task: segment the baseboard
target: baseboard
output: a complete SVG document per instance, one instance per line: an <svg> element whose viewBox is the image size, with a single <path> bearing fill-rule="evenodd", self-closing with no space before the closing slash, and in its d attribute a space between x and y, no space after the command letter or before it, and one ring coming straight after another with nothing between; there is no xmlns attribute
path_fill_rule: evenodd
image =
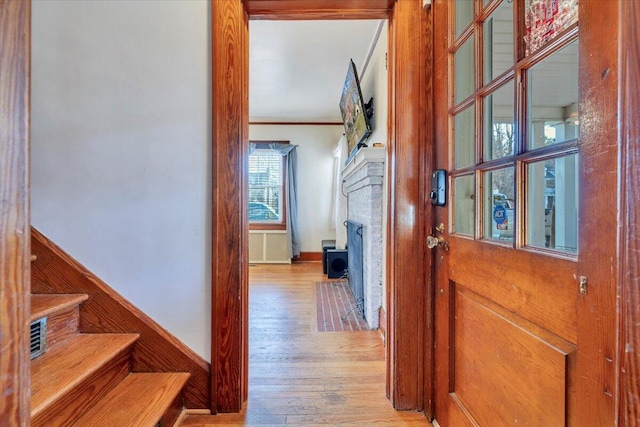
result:
<svg viewBox="0 0 640 427"><path fill-rule="evenodd" d="M31 265L31 293L62 293L89 294L89 299L80 306L80 331L87 333L137 333L141 336L133 347L132 360L132 370L139 372L189 372L191 376L183 391L184 403L187 408L209 408L211 403L210 394L210 364L110 287L32 226L31 235L31 243L32 253L38 257Z"/></svg>
<svg viewBox="0 0 640 427"><path fill-rule="evenodd" d="M321 262L323 253L321 252L301 252L299 257L294 257L292 261L295 262Z"/></svg>
<svg viewBox="0 0 640 427"><path fill-rule="evenodd" d="M181 426L185 418L189 415L211 415L211 411L207 409L190 409L185 408L181 412L177 419L173 425L173 427L177 427Z"/></svg>

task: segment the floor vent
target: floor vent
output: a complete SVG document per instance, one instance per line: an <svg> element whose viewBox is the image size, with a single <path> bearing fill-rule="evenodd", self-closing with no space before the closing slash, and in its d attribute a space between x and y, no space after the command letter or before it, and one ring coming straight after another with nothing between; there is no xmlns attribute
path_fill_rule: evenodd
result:
<svg viewBox="0 0 640 427"><path fill-rule="evenodd" d="M46 339L47 319L46 317L33 322L32 322L30 326L30 346L31 354L30 358L33 359L41 355L45 352L46 348Z"/></svg>

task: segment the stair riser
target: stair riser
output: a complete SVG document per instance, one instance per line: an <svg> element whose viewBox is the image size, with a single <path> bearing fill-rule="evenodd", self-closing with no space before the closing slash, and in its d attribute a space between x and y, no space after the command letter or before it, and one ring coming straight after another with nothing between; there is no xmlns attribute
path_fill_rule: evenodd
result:
<svg viewBox="0 0 640 427"><path fill-rule="evenodd" d="M165 412L161 420L161 426L166 427L172 427L175 423L180 415L183 409L183 400L182 393L179 393L174 400L169 408Z"/></svg>
<svg viewBox="0 0 640 427"><path fill-rule="evenodd" d="M110 391L116 385L126 377L131 368L131 350L127 349L89 377L47 409L40 413L32 414L31 427L48 427L69 426L79 419L82 414Z"/></svg>
<svg viewBox="0 0 640 427"><path fill-rule="evenodd" d="M79 329L79 310L78 306L76 306L52 315L47 318L47 350L52 348L58 343L71 336L77 333Z"/></svg>

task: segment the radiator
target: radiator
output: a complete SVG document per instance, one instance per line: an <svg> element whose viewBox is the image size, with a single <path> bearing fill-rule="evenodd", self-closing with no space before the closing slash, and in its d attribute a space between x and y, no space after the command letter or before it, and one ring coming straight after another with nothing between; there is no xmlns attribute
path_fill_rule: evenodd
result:
<svg viewBox="0 0 640 427"><path fill-rule="evenodd" d="M292 263L288 255L286 230L251 230L249 233L249 263Z"/></svg>

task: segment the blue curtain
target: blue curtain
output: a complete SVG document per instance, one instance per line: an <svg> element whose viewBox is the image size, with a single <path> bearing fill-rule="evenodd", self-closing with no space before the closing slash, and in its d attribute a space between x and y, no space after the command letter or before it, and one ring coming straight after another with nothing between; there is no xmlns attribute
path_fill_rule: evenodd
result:
<svg viewBox="0 0 640 427"><path fill-rule="evenodd" d="M284 156L287 164L287 182L285 198L286 198L286 225L288 244L289 258L300 256L300 250L299 235L297 217L297 158L296 145L288 144L270 143L269 148Z"/></svg>

